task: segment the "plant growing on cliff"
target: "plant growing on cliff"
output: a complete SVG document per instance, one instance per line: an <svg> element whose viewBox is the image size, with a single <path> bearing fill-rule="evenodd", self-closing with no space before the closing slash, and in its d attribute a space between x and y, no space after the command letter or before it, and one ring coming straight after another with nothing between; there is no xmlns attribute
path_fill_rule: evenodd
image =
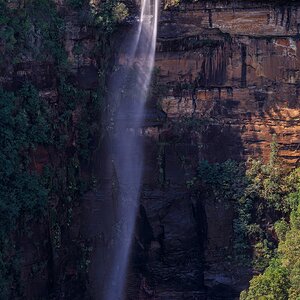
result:
<svg viewBox="0 0 300 300"><path fill-rule="evenodd" d="M277 241L274 237L274 225L276 221L287 216L291 209L296 206L300 198L298 190L299 184L299 171L295 170L288 177L281 166L278 156L278 145L274 141L271 145L271 152L269 161L265 164L258 160L250 159L246 166L230 161L219 164L210 164L204 161L200 163L198 174L198 178L208 187L216 200L221 202L225 205L232 205L234 209L235 217L233 221L234 237L234 255L236 262L248 265L252 265L257 271L262 271L268 266L270 261L276 253L276 249Z"/></svg>
<svg viewBox="0 0 300 300"><path fill-rule="evenodd" d="M129 14L127 6L123 3L116 0L110 1L102 1L99 3L91 4L91 11L94 18L94 25L101 29L105 33L111 34L116 30L118 23L124 21Z"/></svg>
<svg viewBox="0 0 300 300"><path fill-rule="evenodd" d="M283 266L279 260L275 259L271 261L270 265L262 275L259 275L253 278L250 283L251 287L247 292L243 292L240 297L241 300L269 299L272 300L284 300L288 299L288 291L290 284L288 277L288 270Z"/></svg>
<svg viewBox="0 0 300 300"><path fill-rule="evenodd" d="M180 2L180 0L165 0L164 3L164 9L167 9L165 10L179 6Z"/></svg>
<svg viewBox="0 0 300 300"><path fill-rule="evenodd" d="M263 265L257 266L260 257L254 257L256 269L264 272L251 280L249 289L245 291L241 294L241 299L245 300L264 299L281 299L298 300L300 293L300 253L299 249L300 239L300 171L299 167L287 174L280 167L280 162L278 159L278 146L273 142L270 159L267 165L257 162L252 163L251 167L248 173L252 181L252 188L254 192L256 205L255 204L256 221L263 225L260 235L265 234L266 241L270 240L270 232L268 228L271 222L271 231L275 231L279 244L277 249L263 261ZM262 221L267 219L268 224L267 228ZM273 249L266 247L269 251Z"/></svg>
<svg viewBox="0 0 300 300"><path fill-rule="evenodd" d="M245 174L245 165L230 160L223 163L210 164L205 161L200 162L198 173L198 177L210 188L215 199L227 206L232 205L235 213L235 217L233 221L234 239L234 243L233 248L235 261L236 261L242 264L250 264L250 245L248 236L252 223L253 200L247 195L247 189L249 182Z"/></svg>
<svg viewBox="0 0 300 300"><path fill-rule="evenodd" d="M16 64L23 61L25 57L29 60L42 61L53 61L60 67L62 72L66 66L66 57L62 42L61 44L64 30L64 24L62 18L58 15L54 1L41 0L43 1L32 0L17 9L9 8L6 2L2 2L0 13L0 36L3 41L4 47L1 47L2 55L2 59L11 59L6 62L12 61Z"/></svg>
<svg viewBox="0 0 300 300"><path fill-rule="evenodd" d="M297 209L294 209L291 213L289 225L286 222L282 221L275 226L279 242L277 258L272 260L266 270L261 274L255 277L251 280L249 289L242 292L240 299L244 300L267 299L298 300L300 293L300 252L299 248L300 240L300 204Z"/></svg>
<svg viewBox="0 0 300 300"><path fill-rule="evenodd" d="M22 228L26 228L33 218L37 218L45 212L48 194L47 190L43 185L40 177L34 172L30 170L30 152L35 149L37 144L46 144L50 141L49 121L47 114L48 108L39 98L36 90L30 85L26 85L16 93L6 92L0 89L0 162L1 166L0 177L0 243L1 247L0 256L0 295L1 299L8 299L10 290L14 282L18 282L18 270L19 250L13 242L12 237L16 228L22 232ZM20 290L15 292L20 294Z"/></svg>
<svg viewBox="0 0 300 300"><path fill-rule="evenodd" d="M81 9L86 1L84 0L67 0L67 3L71 8L76 9Z"/></svg>
<svg viewBox="0 0 300 300"><path fill-rule="evenodd" d="M198 168L198 176L207 184L211 187L216 200L223 202L234 200L240 198L243 192L246 183L246 179L244 177L244 167L240 164L232 160L228 160L223 163L219 163L211 164L206 161L201 161Z"/></svg>
<svg viewBox="0 0 300 300"><path fill-rule="evenodd" d="M1 167L0 190L0 288L0 299L22 298L22 285L20 279L20 268L24 267L20 257L19 243L23 235L31 236L36 222L42 219L41 226L49 229L49 233L44 242L50 244L54 261L40 263L41 267L50 267L49 264L58 262L62 249L72 254L74 259L80 265L82 252L80 245L68 239L69 229L73 221L73 213L80 200L81 195L89 188L95 185L94 177L82 169L89 168L89 173L93 173L90 161L93 153L101 143L102 130L100 121L106 82L105 77L108 69L110 52L108 34L112 31L103 24L92 25L102 29L97 31L100 47L96 49L99 67L103 74L99 80L98 89L93 91L80 89L69 82L69 67L63 41L65 30L63 17L59 15L54 0L32 0L14 9L7 6L7 1L0 1L0 34L4 41L1 45L1 69L7 72L7 66L23 70L19 63L27 60L38 62L38 66L45 64L54 72L51 78L57 89L57 101L49 103L39 96L39 91L30 83L24 84L22 88L15 87L15 92L0 91L0 133L1 137L0 158ZM34 157L41 147L48 150L54 156L39 174L35 170ZM78 273L75 279L62 278L64 279L86 285L86 268L78 268ZM113 6L106 18L113 18L113 12L122 18L122 6L113 11ZM28 81L36 79L33 75L26 77ZM61 270L66 267L65 262L61 260ZM85 262L89 261L87 252ZM102 10L99 15L106 12ZM115 18L112 22L117 23Z"/></svg>

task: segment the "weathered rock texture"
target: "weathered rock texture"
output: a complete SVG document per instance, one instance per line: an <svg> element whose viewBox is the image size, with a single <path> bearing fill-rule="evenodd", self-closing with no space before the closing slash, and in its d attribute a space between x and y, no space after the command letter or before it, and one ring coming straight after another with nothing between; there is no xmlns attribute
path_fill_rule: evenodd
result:
<svg viewBox="0 0 300 300"><path fill-rule="evenodd" d="M289 164L293 165L299 161L299 116L299 79L300 50L299 31L299 5L292 2L285 5L268 1L202 2L182 5L172 11L162 13L157 58L157 66L160 70L161 80L170 87L170 93L162 100L162 106L169 118L174 119L185 116L206 120L226 131L226 127L238 134L239 143L235 138L232 142L240 149L235 151L244 157L251 155L267 158L272 135L276 135L281 148L280 155ZM224 148L224 140L218 140L219 145L215 144L215 148ZM209 154L218 159L214 153Z"/></svg>
<svg viewBox="0 0 300 300"><path fill-rule="evenodd" d="M195 193L187 189L188 180L194 175L198 160L206 159L215 163L229 159L245 160L250 156L267 160L270 152L270 144L275 137L280 147L279 155L287 167L298 165L300 154L300 106L299 89L300 43L299 39L300 7L297 3L277 3L270 1L201 1L191 4L183 4L168 11L162 11L159 32L156 61L161 92L160 106L167 118L157 127L146 124L145 133L148 139L146 145L145 177L142 203L154 236L148 247L147 271L142 271L152 284L152 299L202 299L203 284L209 287L207 297L214 299L233 299L247 283L247 269L234 269L227 261L232 252L232 223L233 215L231 207L218 204L203 189ZM157 181L163 186L158 188Z"/></svg>
<svg viewBox="0 0 300 300"><path fill-rule="evenodd" d="M128 299L135 299L233 299L247 283L246 270L233 270L226 260L232 249L232 209L216 203L205 190L192 191L187 188L187 182L194 176L199 160L205 159L214 162L230 159L245 159L249 156L267 158L274 133L280 146L279 154L288 166L297 165L300 155L300 6L297 2L257 1L201 1L182 5L161 13L156 61L158 70L159 96L150 103L144 129L145 147L144 184L141 195L141 205L133 249L132 263L128 280ZM65 46L72 68L74 84L89 91L97 88L98 74L101 69L93 52L95 41L95 31L80 23L79 14L65 10L63 1L57 1L61 13L65 14L66 26ZM64 244L75 243L80 244L81 239L89 239L93 248L91 259L89 285L93 299L97 299L97 272L101 270L98 257L105 242L101 220L103 195L101 191L87 194L82 205L76 210L72 229ZM71 253L65 253L69 248L62 248L59 257L54 263L54 270L46 267L43 277L34 277L27 281L26 294L28 299L38 299L45 296L50 284L55 285L60 292L60 299L83 299L79 293L85 288L76 284L77 276ZM28 80L34 81L42 96L57 106L57 85L51 64L40 64L29 60L11 67L7 67L5 73L1 73L0 81L5 88L16 89L19 83ZM45 249L39 254L33 243L24 241L26 255L23 276L24 283L29 275L29 266L37 260L51 260L51 254ZM35 158L36 169L41 170L48 160L57 159L41 147ZM66 277L73 278L76 286L63 285ZM43 240L46 230L43 226L35 239ZM100 155L94 164L102 168ZM74 51L78 43L82 50L80 54ZM46 283L51 275L54 282ZM103 182L112 180L104 177ZM102 160L108 159L103 153ZM74 123L78 116L73 115ZM205 286L210 287L207 293Z"/></svg>

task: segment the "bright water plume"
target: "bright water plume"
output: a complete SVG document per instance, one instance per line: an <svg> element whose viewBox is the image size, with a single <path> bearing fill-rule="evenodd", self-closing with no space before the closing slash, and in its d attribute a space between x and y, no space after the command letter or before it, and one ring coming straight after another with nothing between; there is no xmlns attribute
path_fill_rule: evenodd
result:
<svg viewBox="0 0 300 300"><path fill-rule="evenodd" d="M114 104L116 109L111 117L111 125L113 133L110 140L112 155L112 161L115 177L116 200L114 200L112 221L113 225L110 247L110 258L106 268L106 274L104 278L104 292L103 299L108 300L117 300L125 298L124 291L126 284L126 276L133 237L141 185L143 162L143 144L141 136L141 129L145 113L145 105L148 93L154 62L156 43L159 0L142 0L140 18L138 24L124 39L122 44L123 62L119 70L115 71L109 86L109 103Z"/></svg>

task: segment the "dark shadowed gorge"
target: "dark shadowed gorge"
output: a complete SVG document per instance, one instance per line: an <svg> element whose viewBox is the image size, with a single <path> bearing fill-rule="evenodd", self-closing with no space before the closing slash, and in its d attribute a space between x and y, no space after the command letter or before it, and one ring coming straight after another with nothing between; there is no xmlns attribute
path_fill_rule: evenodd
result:
<svg viewBox="0 0 300 300"><path fill-rule="evenodd" d="M126 38L138 26L143 0L0 0L0 299L57 300L132 300L231 299L254 300L258 299L299 300L300 292L300 109L300 1L262 0L164 0L160 1L154 65L149 92L139 89L136 79L149 60L139 45L130 57L131 39ZM129 174L123 174L123 181L135 188L137 197L135 229L129 240L128 266L122 280L126 283L123 295L104 297L103 292L114 287L114 282L107 284L111 262L115 256L110 251L122 232L122 218L115 216L120 207L118 200L120 191L126 192L118 171L116 153L129 164L135 162L142 178L137 184ZM138 98L147 98L144 109L138 111L142 118L136 121ZM143 145L127 156L125 142L129 145ZM126 119L116 117L121 106L126 110ZM117 82L117 90L111 89L111 82ZM153 11L145 16L153 22ZM112 145L115 137L123 141Z"/></svg>

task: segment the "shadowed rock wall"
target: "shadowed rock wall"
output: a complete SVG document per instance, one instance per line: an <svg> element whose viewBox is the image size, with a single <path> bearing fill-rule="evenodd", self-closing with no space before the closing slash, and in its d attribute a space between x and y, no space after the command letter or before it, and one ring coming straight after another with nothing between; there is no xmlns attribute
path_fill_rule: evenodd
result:
<svg viewBox="0 0 300 300"><path fill-rule="evenodd" d="M161 80L169 87L167 96L162 99L162 107L170 119L175 119L185 115L200 119L208 119L215 125L219 124L223 127L229 127L239 133L242 145L240 151L243 157L250 155L268 157L269 145L275 133L280 146L280 155L288 164L295 165L299 159L299 73L300 55L299 26L299 4L292 2L287 3L264 1L233 1L229 3L224 1L202 2L191 4L183 4L171 11L162 13L157 58L157 66L160 70ZM220 139L219 146L224 142Z"/></svg>
<svg viewBox="0 0 300 300"><path fill-rule="evenodd" d="M270 145L275 135L280 147L279 155L287 167L297 166L300 156L300 106L299 91L300 42L299 37L300 7L297 2L247 1L203 1L195 3L184 3L167 11L161 12L156 60L160 95L160 108L165 114L158 127L146 123L145 134L147 138L144 187L142 201L153 235L146 251L149 256L142 265L147 267L142 277L151 287L152 299L202 299L203 285L207 286L209 299L232 299L247 285L249 270L233 268L227 261L232 252L232 208L216 203L204 188L196 193L189 191L188 183L194 174L199 160L207 159L212 162L219 162L228 159L246 160L250 156L266 160L270 152ZM152 256L158 252L161 256Z"/></svg>

